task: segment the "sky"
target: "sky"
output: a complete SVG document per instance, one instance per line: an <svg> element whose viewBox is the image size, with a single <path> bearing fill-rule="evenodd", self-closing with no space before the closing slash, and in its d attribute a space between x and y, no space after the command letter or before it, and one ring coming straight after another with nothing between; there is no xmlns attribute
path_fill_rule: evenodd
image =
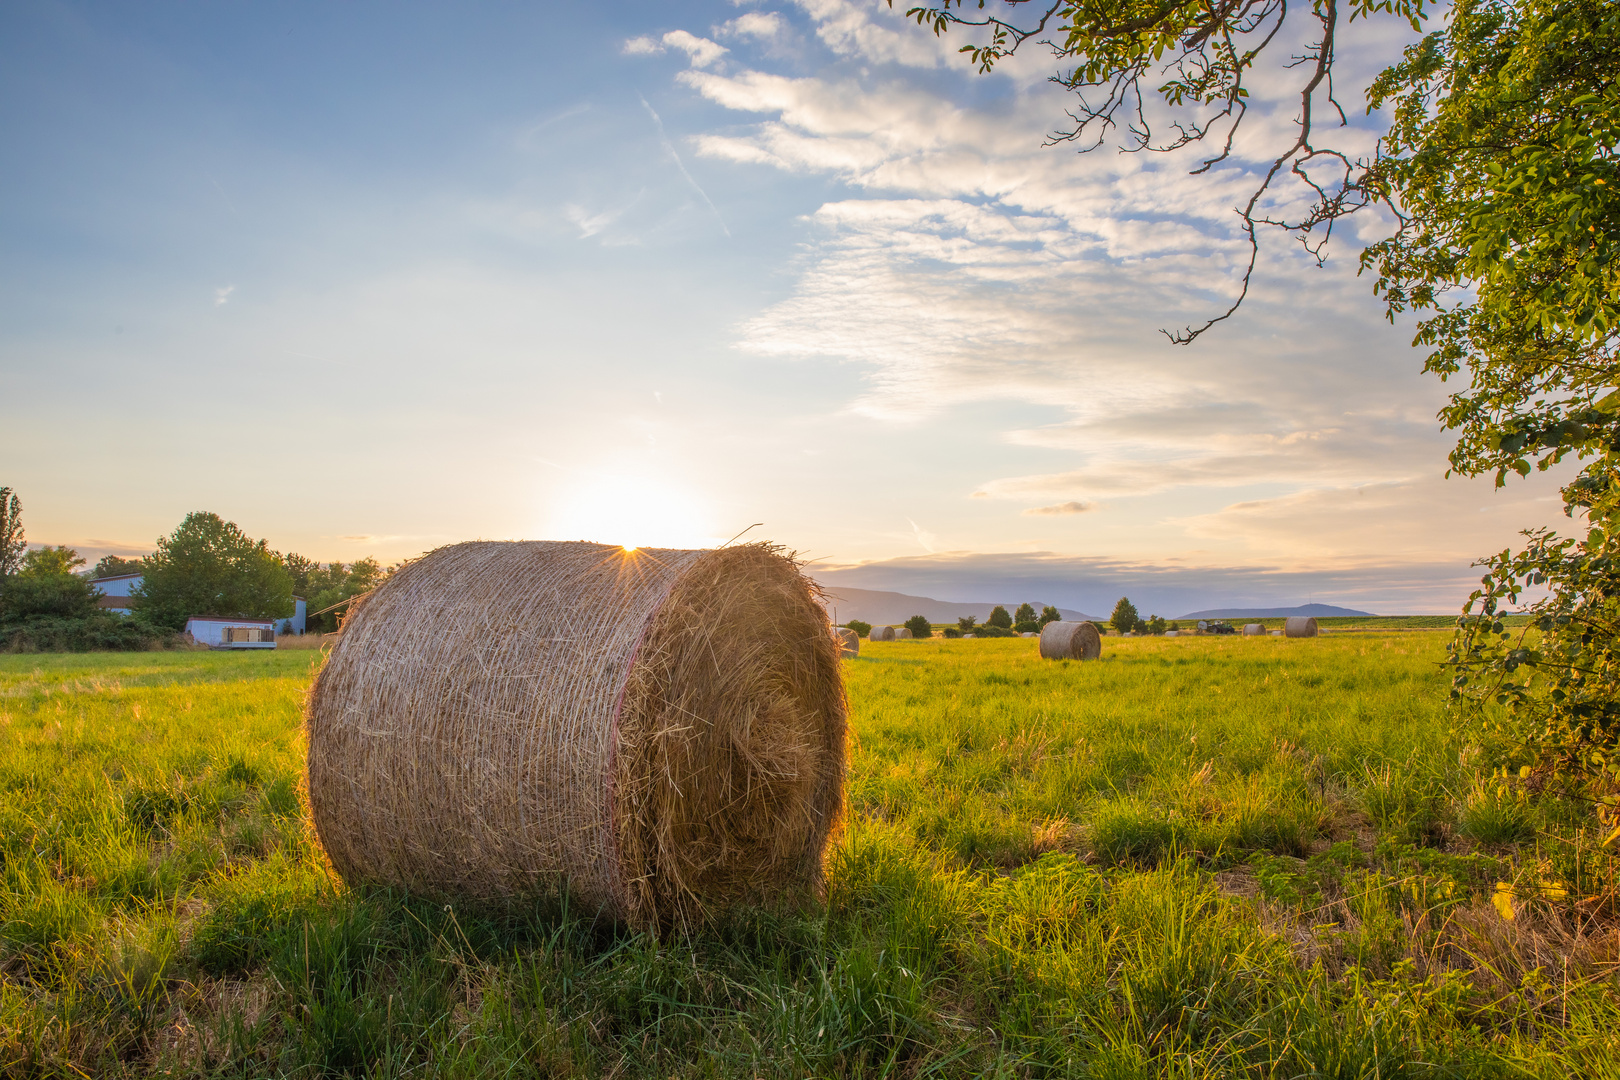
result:
<svg viewBox="0 0 1620 1080"><path fill-rule="evenodd" d="M852 0L678 4L29 4L0 9L0 482L19 494L28 540L99 554L144 554L190 510L216 511L276 548L324 560L397 559L465 539L583 539L648 546L709 546L746 532L797 551L823 581L969 601L1037 601L1105 612L1121 594L1167 617L1201 607L1326 602L1391 614L1455 611L1479 575L1470 562L1513 543L1520 528L1563 523L1555 473L1508 484L1445 476L1450 440L1435 418L1450 388L1424 373L1409 319L1388 323L1357 258L1391 223L1373 212L1350 221L1321 268L1280 235L1269 239L1240 313L1186 347L1161 334L1219 313L1235 294L1245 251L1232 209L1296 111L1277 70L1264 70L1232 163L1195 178L1197 158L1046 145L1068 102L1038 49L986 75L883 3ZM1371 20L1345 30L1338 81L1351 125L1331 137L1356 153L1372 149L1381 118L1365 116L1361 88L1412 34L1395 20Z"/></svg>

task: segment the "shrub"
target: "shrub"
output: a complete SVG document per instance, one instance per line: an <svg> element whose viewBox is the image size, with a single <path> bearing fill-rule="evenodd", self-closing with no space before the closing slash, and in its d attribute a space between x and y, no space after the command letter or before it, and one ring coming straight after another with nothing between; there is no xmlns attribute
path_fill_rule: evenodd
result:
<svg viewBox="0 0 1620 1080"><path fill-rule="evenodd" d="M932 625L926 617L919 614L908 618L904 624L905 628L909 630L914 638L923 639L932 637Z"/></svg>
<svg viewBox="0 0 1620 1080"><path fill-rule="evenodd" d="M1021 634L1028 632L1039 632L1043 624L1035 620L1022 620L1015 623L1013 627L1014 631Z"/></svg>
<svg viewBox="0 0 1620 1080"><path fill-rule="evenodd" d="M986 621L988 626L1011 630L1013 623L1012 617L1004 606L995 606Z"/></svg>
<svg viewBox="0 0 1620 1080"><path fill-rule="evenodd" d="M848 620L843 625L856 632L859 637L864 638L868 637L871 630L871 624L865 622L860 620Z"/></svg>
<svg viewBox="0 0 1620 1080"><path fill-rule="evenodd" d="M973 616L964 616L957 619L958 628L961 633L972 633L976 631L977 618Z"/></svg>

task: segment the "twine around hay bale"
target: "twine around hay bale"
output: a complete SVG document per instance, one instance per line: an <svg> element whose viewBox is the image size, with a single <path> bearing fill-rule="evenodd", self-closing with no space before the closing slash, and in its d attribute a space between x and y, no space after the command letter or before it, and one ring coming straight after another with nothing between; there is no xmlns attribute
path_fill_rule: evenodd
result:
<svg viewBox="0 0 1620 1080"><path fill-rule="evenodd" d="M1101 637L1095 625L1089 622L1053 621L1044 626L1040 635L1040 654L1043 659L1067 659L1088 660L1100 658L1102 649Z"/></svg>
<svg viewBox="0 0 1620 1080"><path fill-rule="evenodd" d="M1263 636L1266 632L1263 624L1257 623L1250 623L1243 626L1243 634L1246 636Z"/></svg>
<svg viewBox="0 0 1620 1080"><path fill-rule="evenodd" d="M1284 629L1284 636L1291 638L1305 638L1318 636L1319 632L1317 620L1313 617L1302 617L1296 616L1286 618Z"/></svg>
<svg viewBox="0 0 1620 1080"><path fill-rule="evenodd" d="M351 884L378 883L446 897L504 900L569 888L576 904L647 929L698 923L729 905L812 894L821 887L823 850L841 814L847 719L837 648L812 587L789 557L763 543L706 551L619 548L588 543L474 542L440 549L399 571L354 611L307 699L309 796L316 829L335 869Z"/></svg>
<svg viewBox="0 0 1620 1080"><path fill-rule="evenodd" d="M874 626L869 633L869 640L876 641L892 641L896 640L896 631L894 627L890 626Z"/></svg>
<svg viewBox="0 0 1620 1080"><path fill-rule="evenodd" d="M833 635L839 646L841 657L855 657L859 655L859 636L857 632L847 627L833 627Z"/></svg>

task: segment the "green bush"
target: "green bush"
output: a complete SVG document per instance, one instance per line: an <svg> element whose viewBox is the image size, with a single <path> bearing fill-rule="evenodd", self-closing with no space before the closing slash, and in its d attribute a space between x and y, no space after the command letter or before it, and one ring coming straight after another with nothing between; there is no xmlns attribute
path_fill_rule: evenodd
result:
<svg viewBox="0 0 1620 1080"><path fill-rule="evenodd" d="M843 625L856 632L859 637L863 638L867 638L872 628L870 624L860 620L848 620Z"/></svg>
<svg viewBox="0 0 1620 1080"><path fill-rule="evenodd" d="M1010 630L1013 625L1013 618L1003 606L995 606L985 623L989 626Z"/></svg>
<svg viewBox="0 0 1620 1080"><path fill-rule="evenodd" d="M923 639L932 637L932 625L926 617L921 615L914 615L906 620L904 627L909 630L914 638Z"/></svg>

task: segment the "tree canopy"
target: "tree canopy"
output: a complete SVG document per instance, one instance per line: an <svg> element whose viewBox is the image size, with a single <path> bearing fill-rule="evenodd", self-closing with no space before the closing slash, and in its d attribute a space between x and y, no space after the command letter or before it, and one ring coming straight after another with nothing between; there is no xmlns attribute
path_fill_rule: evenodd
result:
<svg viewBox="0 0 1620 1080"><path fill-rule="evenodd" d="M234 524L208 512L192 512L169 536L158 539L156 551L145 560L145 575L140 587L132 592L135 613L157 626L178 631L192 615L235 616L253 618L281 618L293 614L292 579L280 561L263 540L255 541Z"/></svg>

